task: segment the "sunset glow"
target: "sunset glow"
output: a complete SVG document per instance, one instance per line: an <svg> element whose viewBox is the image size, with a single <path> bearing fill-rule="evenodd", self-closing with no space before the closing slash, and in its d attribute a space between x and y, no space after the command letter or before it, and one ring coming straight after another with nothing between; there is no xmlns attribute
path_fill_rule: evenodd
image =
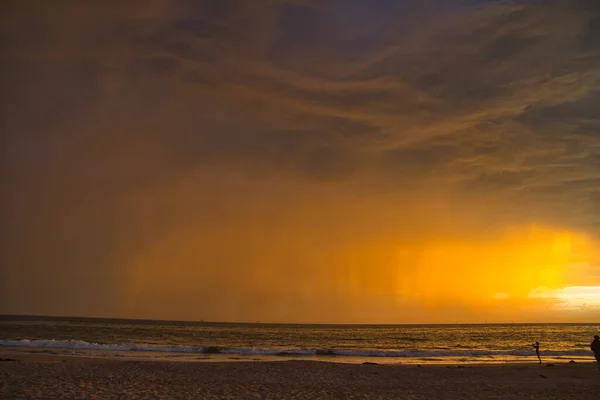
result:
<svg viewBox="0 0 600 400"><path fill-rule="evenodd" d="M530 297L536 299L543 299L548 301L551 307L561 310L579 311L584 310L596 310L600 309L600 286L571 286L558 289L551 289L544 287L535 289L531 292Z"/></svg>
<svg viewBox="0 0 600 400"><path fill-rule="evenodd" d="M600 321L598 290L600 286L600 60L597 4L589 1L389 1L237 0L233 1L133 0L124 2L52 1L12 1L0 15L0 37L10 39L3 54L3 133L2 266L0 270L0 313L188 320L323 323L412 323Z"/></svg>
<svg viewBox="0 0 600 400"><path fill-rule="evenodd" d="M417 292L429 301L474 300L482 301L493 298L497 293L503 293L514 299L526 299L531 290L538 287L557 288L564 284L565 277L569 272L568 267L580 257L590 254L589 244L585 238L571 234L533 227L533 228L516 229L497 238L474 240L469 243L429 243L409 253L417 253L418 272L414 283L419 288ZM410 296L410 290L405 293Z"/></svg>

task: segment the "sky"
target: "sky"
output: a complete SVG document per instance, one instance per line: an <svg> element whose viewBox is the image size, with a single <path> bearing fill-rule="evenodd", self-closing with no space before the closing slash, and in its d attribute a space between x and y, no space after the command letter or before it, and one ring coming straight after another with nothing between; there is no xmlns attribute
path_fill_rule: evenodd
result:
<svg viewBox="0 0 600 400"><path fill-rule="evenodd" d="M191 320L317 323L591 322L600 320L600 5L596 0L195 0L74 1L6 0L0 5L2 166L0 313Z"/></svg>

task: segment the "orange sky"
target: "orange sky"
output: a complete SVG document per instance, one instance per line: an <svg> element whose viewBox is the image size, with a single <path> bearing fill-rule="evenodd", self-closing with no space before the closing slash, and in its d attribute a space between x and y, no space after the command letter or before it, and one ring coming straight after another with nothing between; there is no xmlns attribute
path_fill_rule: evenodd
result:
<svg viewBox="0 0 600 400"><path fill-rule="evenodd" d="M0 77L6 121L3 132L2 266L0 270L0 313L233 321L348 323L412 323L595 321L600 320L600 141L598 135L600 101L599 8L592 1L574 0L537 5L526 2L456 1L237 0L229 2L162 0L136 0L121 4L73 2L50 3L31 0L2 4L0 36L10 39Z"/></svg>
<svg viewBox="0 0 600 400"><path fill-rule="evenodd" d="M600 286L600 281L583 268L598 261L598 245L585 234L529 223L502 228L485 226L490 217L472 205L464 215L450 215L449 209L456 210L456 199L440 195L425 201L418 196L372 197L351 193L355 186L308 190L305 185L251 181L241 188L223 190L220 206L202 201L194 205L202 209L218 210L219 215L209 218L201 212L193 216L180 198L192 198L189 183L181 183L183 194L174 189L164 202L182 207L172 227L163 227L157 239L127 262L127 272L122 289L128 315L152 315L162 313L186 319L190 312L198 312L204 320L364 323L423 322L545 321L549 320L587 321L598 312L598 303L565 312L551 291L575 285ZM245 199L243 207L237 202L240 196ZM548 294L541 300L539 293Z"/></svg>

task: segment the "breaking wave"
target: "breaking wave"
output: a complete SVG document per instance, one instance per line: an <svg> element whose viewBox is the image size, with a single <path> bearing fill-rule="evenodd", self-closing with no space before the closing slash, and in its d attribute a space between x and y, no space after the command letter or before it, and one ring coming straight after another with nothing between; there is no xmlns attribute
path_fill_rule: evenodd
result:
<svg viewBox="0 0 600 400"><path fill-rule="evenodd" d="M484 350L452 349L410 350L387 351L383 350L353 350L331 349L304 349L300 348L282 349L250 348L237 348L212 346L160 345L138 344L133 343L125 344L104 344L75 340L36 340L23 339L19 340L0 340L0 346L67 349L80 350L123 351L158 352L181 353L212 354L257 355L288 356L319 356L374 357L405 358L450 357L521 357L532 356L531 350ZM586 350L547 350L541 352L542 355L556 357L581 356L587 356L591 353Z"/></svg>

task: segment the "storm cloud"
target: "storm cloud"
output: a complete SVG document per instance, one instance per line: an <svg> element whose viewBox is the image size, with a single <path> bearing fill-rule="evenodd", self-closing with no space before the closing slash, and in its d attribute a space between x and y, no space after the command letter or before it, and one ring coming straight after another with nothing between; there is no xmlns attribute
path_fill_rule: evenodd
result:
<svg viewBox="0 0 600 400"><path fill-rule="evenodd" d="M381 282L399 269L411 277L417 261L391 266L389 256L400 244L493 235L511 226L534 224L580 233L596 241L600 236L600 8L592 1L259 0L39 1L3 1L1 17L2 75L3 262L0 272L0 312L225 320L323 321L333 314L342 321L368 321L369 309L380 307L383 321L415 320L420 306L380 298L389 288ZM587 267L596 272L584 284L598 285L598 256ZM456 320L478 318L458 305Z"/></svg>

